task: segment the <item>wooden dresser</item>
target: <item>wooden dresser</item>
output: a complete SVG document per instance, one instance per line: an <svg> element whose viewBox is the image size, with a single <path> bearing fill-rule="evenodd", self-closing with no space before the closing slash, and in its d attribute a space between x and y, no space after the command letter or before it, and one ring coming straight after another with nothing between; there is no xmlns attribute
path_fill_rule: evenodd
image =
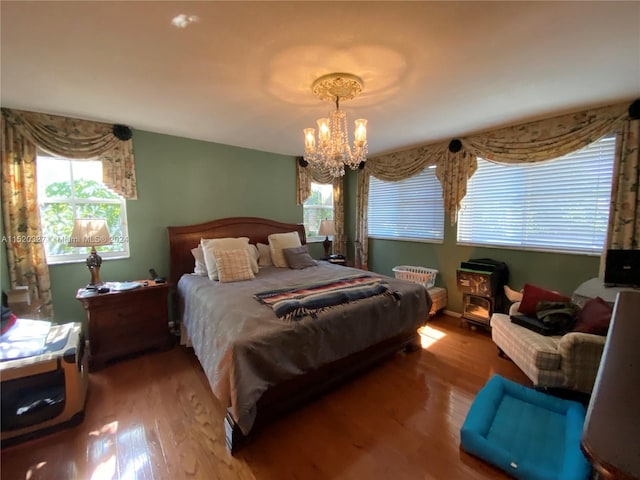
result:
<svg viewBox="0 0 640 480"><path fill-rule="evenodd" d="M76 297L82 304L86 312L89 344L89 369L94 371L104 367L107 362L121 357L151 349L165 349L171 347L171 339L168 323L168 300L169 288L167 284L157 284L151 280L139 282L147 284L134 289L101 293L90 292L84 289L78 290Z"/></svg>

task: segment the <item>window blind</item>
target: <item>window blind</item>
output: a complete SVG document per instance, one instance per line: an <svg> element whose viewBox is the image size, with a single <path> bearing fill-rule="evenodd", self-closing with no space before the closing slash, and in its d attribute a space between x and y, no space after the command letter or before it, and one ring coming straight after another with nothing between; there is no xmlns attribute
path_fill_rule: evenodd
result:
<svg viewBox="0 0 640 480"><path fill-rule="evenodd" d="M368 229L370 237L375 238L426 241L442 241L444 226L444 211L441 186L435 175L435 168L426 168L420 173L410 178L395 182L382 181L374 177L370 178L368 213Z"/></svg>
<svg viewBox="0 0 640 480"><path fill-rule="evenodd" d="M457 240L459 244L484 245L575 253L600 254L603 249L607 232L615 143L615 137L605 137L574 153L549 161L517 165L502 165L478 159L478 169L468 182L466 196L462 202L458 220Z"/></svg>

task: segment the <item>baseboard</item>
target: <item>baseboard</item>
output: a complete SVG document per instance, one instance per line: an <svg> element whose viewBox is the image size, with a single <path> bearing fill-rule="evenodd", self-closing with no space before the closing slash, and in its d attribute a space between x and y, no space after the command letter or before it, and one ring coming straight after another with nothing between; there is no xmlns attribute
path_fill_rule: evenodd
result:
<svg viewBox="0 0 640 480"><path fill-rule="evenodd" d="M451 316L457 318L461 318L462 314L461 313L448 310L447 311L446 309L441 312L449 316Z"/></svg>

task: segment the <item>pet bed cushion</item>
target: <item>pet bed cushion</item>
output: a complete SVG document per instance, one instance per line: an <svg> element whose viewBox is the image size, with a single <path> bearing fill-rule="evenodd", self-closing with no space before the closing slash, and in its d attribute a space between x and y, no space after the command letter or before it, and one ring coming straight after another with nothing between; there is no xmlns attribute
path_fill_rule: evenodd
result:
<svg viewBox="0 0 640 480"><path fill-rule="evenodd" d="M518 479L527 480L588 480L591 469L580 448L580 443L585 416L585 409L580 403L554 397L510 381L495 374L477 395L468 413L461 430L461 445L464 450L487 461Z"/></svg>

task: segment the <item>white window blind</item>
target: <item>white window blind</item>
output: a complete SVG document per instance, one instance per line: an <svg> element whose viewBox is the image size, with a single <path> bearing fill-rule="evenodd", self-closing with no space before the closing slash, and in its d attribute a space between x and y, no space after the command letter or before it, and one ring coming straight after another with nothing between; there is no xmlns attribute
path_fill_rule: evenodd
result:
<svg viewBox="0 0 640 480"><path fill-rule="evenodd" d="M418 241L442 241L444 226L444 211L441 186L435 175L435 168L427 168L417 175L397 182L387 182L371 177L370 182L368 212L368 226L369 236L373 238L394 239Z"/></svg>
<svg viewBox="0 0 640 480"><path fill-rule="evenodd" d="M516 165L502 165L478 159L478 169L468 182L467 193L461 205L458 221L457 241L461 244L501 246L512 248L577 253L600 254L604 246L608 221L615 143L615 137L606 137L574 153L549 161Z"/></svg>

